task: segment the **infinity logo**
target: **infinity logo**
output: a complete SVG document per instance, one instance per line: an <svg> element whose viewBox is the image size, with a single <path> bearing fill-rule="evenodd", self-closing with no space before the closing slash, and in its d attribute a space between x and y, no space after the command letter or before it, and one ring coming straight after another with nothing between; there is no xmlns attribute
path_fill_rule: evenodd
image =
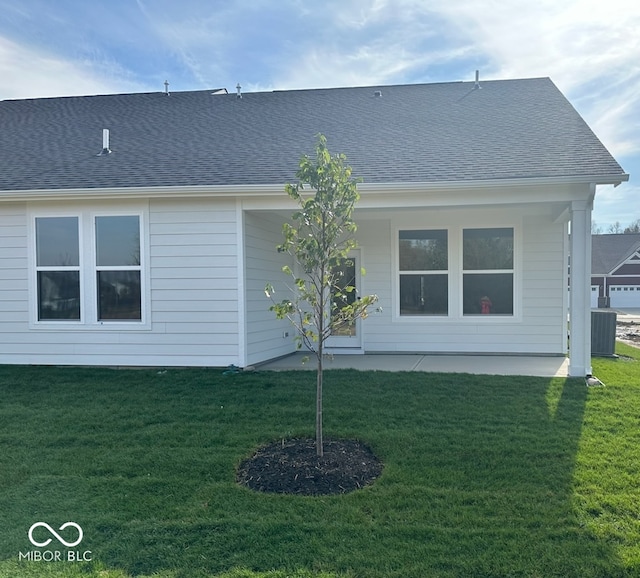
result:
<svg viewBox="0 0 640 578"><path fill-rule="evenodd" d="M72 542L66 542L49 524L42 522L36 522L29 528L28 536L31 543L35 546L40 547L44 547L50 544L53 538L49 538L43 542L37 542L33 537L33 530L38 527L43 527L47 529L60 543L69 548L77 546L83 540L83 530L79 525L73 522L68 522L60 526L59 530L61 531L70 526L76 528L78 532L78 537L76 541Z"/></svg>

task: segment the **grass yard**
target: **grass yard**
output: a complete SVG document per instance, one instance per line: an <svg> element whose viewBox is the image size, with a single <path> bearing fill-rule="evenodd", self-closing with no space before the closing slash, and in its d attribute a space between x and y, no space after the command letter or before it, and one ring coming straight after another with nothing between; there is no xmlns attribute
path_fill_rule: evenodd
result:
<svg viewBox="0 0 640 578"><path fill-rule="evenodd" d="M587 389L583 380L412 373L329 371L325 378L325 434L361 439L374 449L386 467L375 485L345 496L307 497L257 494L235 484L235 467L260 444L292 436L313 434L315 381L311 371L225 375L220 370L123 370L0 366L0 577L128 578L132 576L167 578L380 578L489 576L610 578L640 575L640 350L620 345L620 360L594 359L594 372L607 386ZM50 545L38 549L29 542L29 529L37 522L46 522L69 543L79 535L75 528L58 529L69 520L81 526L84 539L76 546L67 548L42 526L32 532L39 544L52 537ZM42 556L83 557L91 561L27 561L34 550Z"/></svg>

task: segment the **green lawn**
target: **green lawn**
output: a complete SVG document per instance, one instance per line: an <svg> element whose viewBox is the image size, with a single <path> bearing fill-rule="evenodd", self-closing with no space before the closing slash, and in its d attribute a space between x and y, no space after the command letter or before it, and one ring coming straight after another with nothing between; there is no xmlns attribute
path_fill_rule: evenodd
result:
<svg viewBox="0 0 640 578"><path fill-rule="evenodd" d="M260 443L313 432L315 380L312 371L226 375L220 370L123 370L0 366L0 577L78 577L127 578L131 576L255 578L345 578L498 576L608 578L640 575L640 350L620 345L620 360L594 359L594 372L607 386L587 389L583 380L410 373L331 371L325 376L325 433L365 440L385 463L383 475L373 486L348 495L315 498L256 494L235 484L235 466ZM29 543L28 532L33 523L46 522L69 542L78 534L73 528L57 530L69 520L81 525L85 536L78 546L68 549L57 541L39 549ZM28 551L47 551L91 557L91 562L20 561ZM39 542L53 536L42 527L33 532Z"/></svg>

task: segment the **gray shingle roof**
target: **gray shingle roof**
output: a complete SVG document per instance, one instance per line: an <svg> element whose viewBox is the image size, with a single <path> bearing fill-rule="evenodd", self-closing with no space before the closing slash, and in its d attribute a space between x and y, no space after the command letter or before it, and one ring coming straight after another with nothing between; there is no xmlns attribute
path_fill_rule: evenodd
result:
<svg viewBox="0 0 640 578"><path fill-rule="evenodd" d="M640 233L628 233L626 234L614 234L592 235L592 275L596 275L609 274L637 250L640 249Z"/></svg>
<svg viewBox="0 0 640 578"><path fill-rule="evenodd" d="M171 93L153 93L0 101L0 190L13 190L156 186L280 184L294 180L300 155L313 152L317 132L326 134L330 151L345 153L356 175L368 183L461 181L541 177L624 176L624 172L549 78L484 82L475 91L473 82L245 93L240 100L235 94L215 94L212 90ZM112 155L99 156L104 129L110 129Z"/></svg>

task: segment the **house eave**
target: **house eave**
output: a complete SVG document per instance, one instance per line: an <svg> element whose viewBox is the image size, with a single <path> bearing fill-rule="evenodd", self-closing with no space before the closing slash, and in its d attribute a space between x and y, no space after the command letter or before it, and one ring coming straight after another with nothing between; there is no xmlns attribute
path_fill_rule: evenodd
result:
<svg viewBox="0 0 640 578"><path fill-rule="evenodd" d="M544 187L578 185L612 185L617 186L629 180L629 174L616 174L614 175L582 175L578 176L511 178L499 179L451 180L428 182L400 182L378 183L361 183L358 188L362 192L386 192L390 190L397 191L410 192L436 190L458 190L526 187Z"/></svg>
<svg viewBox="0 0 640 578"><path fill-rule="evenodd" d="M258 197L283 195L285 183L273 184L164 186L59 189L6 190L0 192L0 202L64 200L91 199L170 197L180 196L197 197ZM359 183L358 188L361 193L371 194L395 192L400 193L411 193L435 191L460 191L514 188L524 188L582 185L618 185L629 180L629 174L616 174L614 175L589 175L554 177L511 178L505 179L453 180L418 182L399 182Z"/></svg>

